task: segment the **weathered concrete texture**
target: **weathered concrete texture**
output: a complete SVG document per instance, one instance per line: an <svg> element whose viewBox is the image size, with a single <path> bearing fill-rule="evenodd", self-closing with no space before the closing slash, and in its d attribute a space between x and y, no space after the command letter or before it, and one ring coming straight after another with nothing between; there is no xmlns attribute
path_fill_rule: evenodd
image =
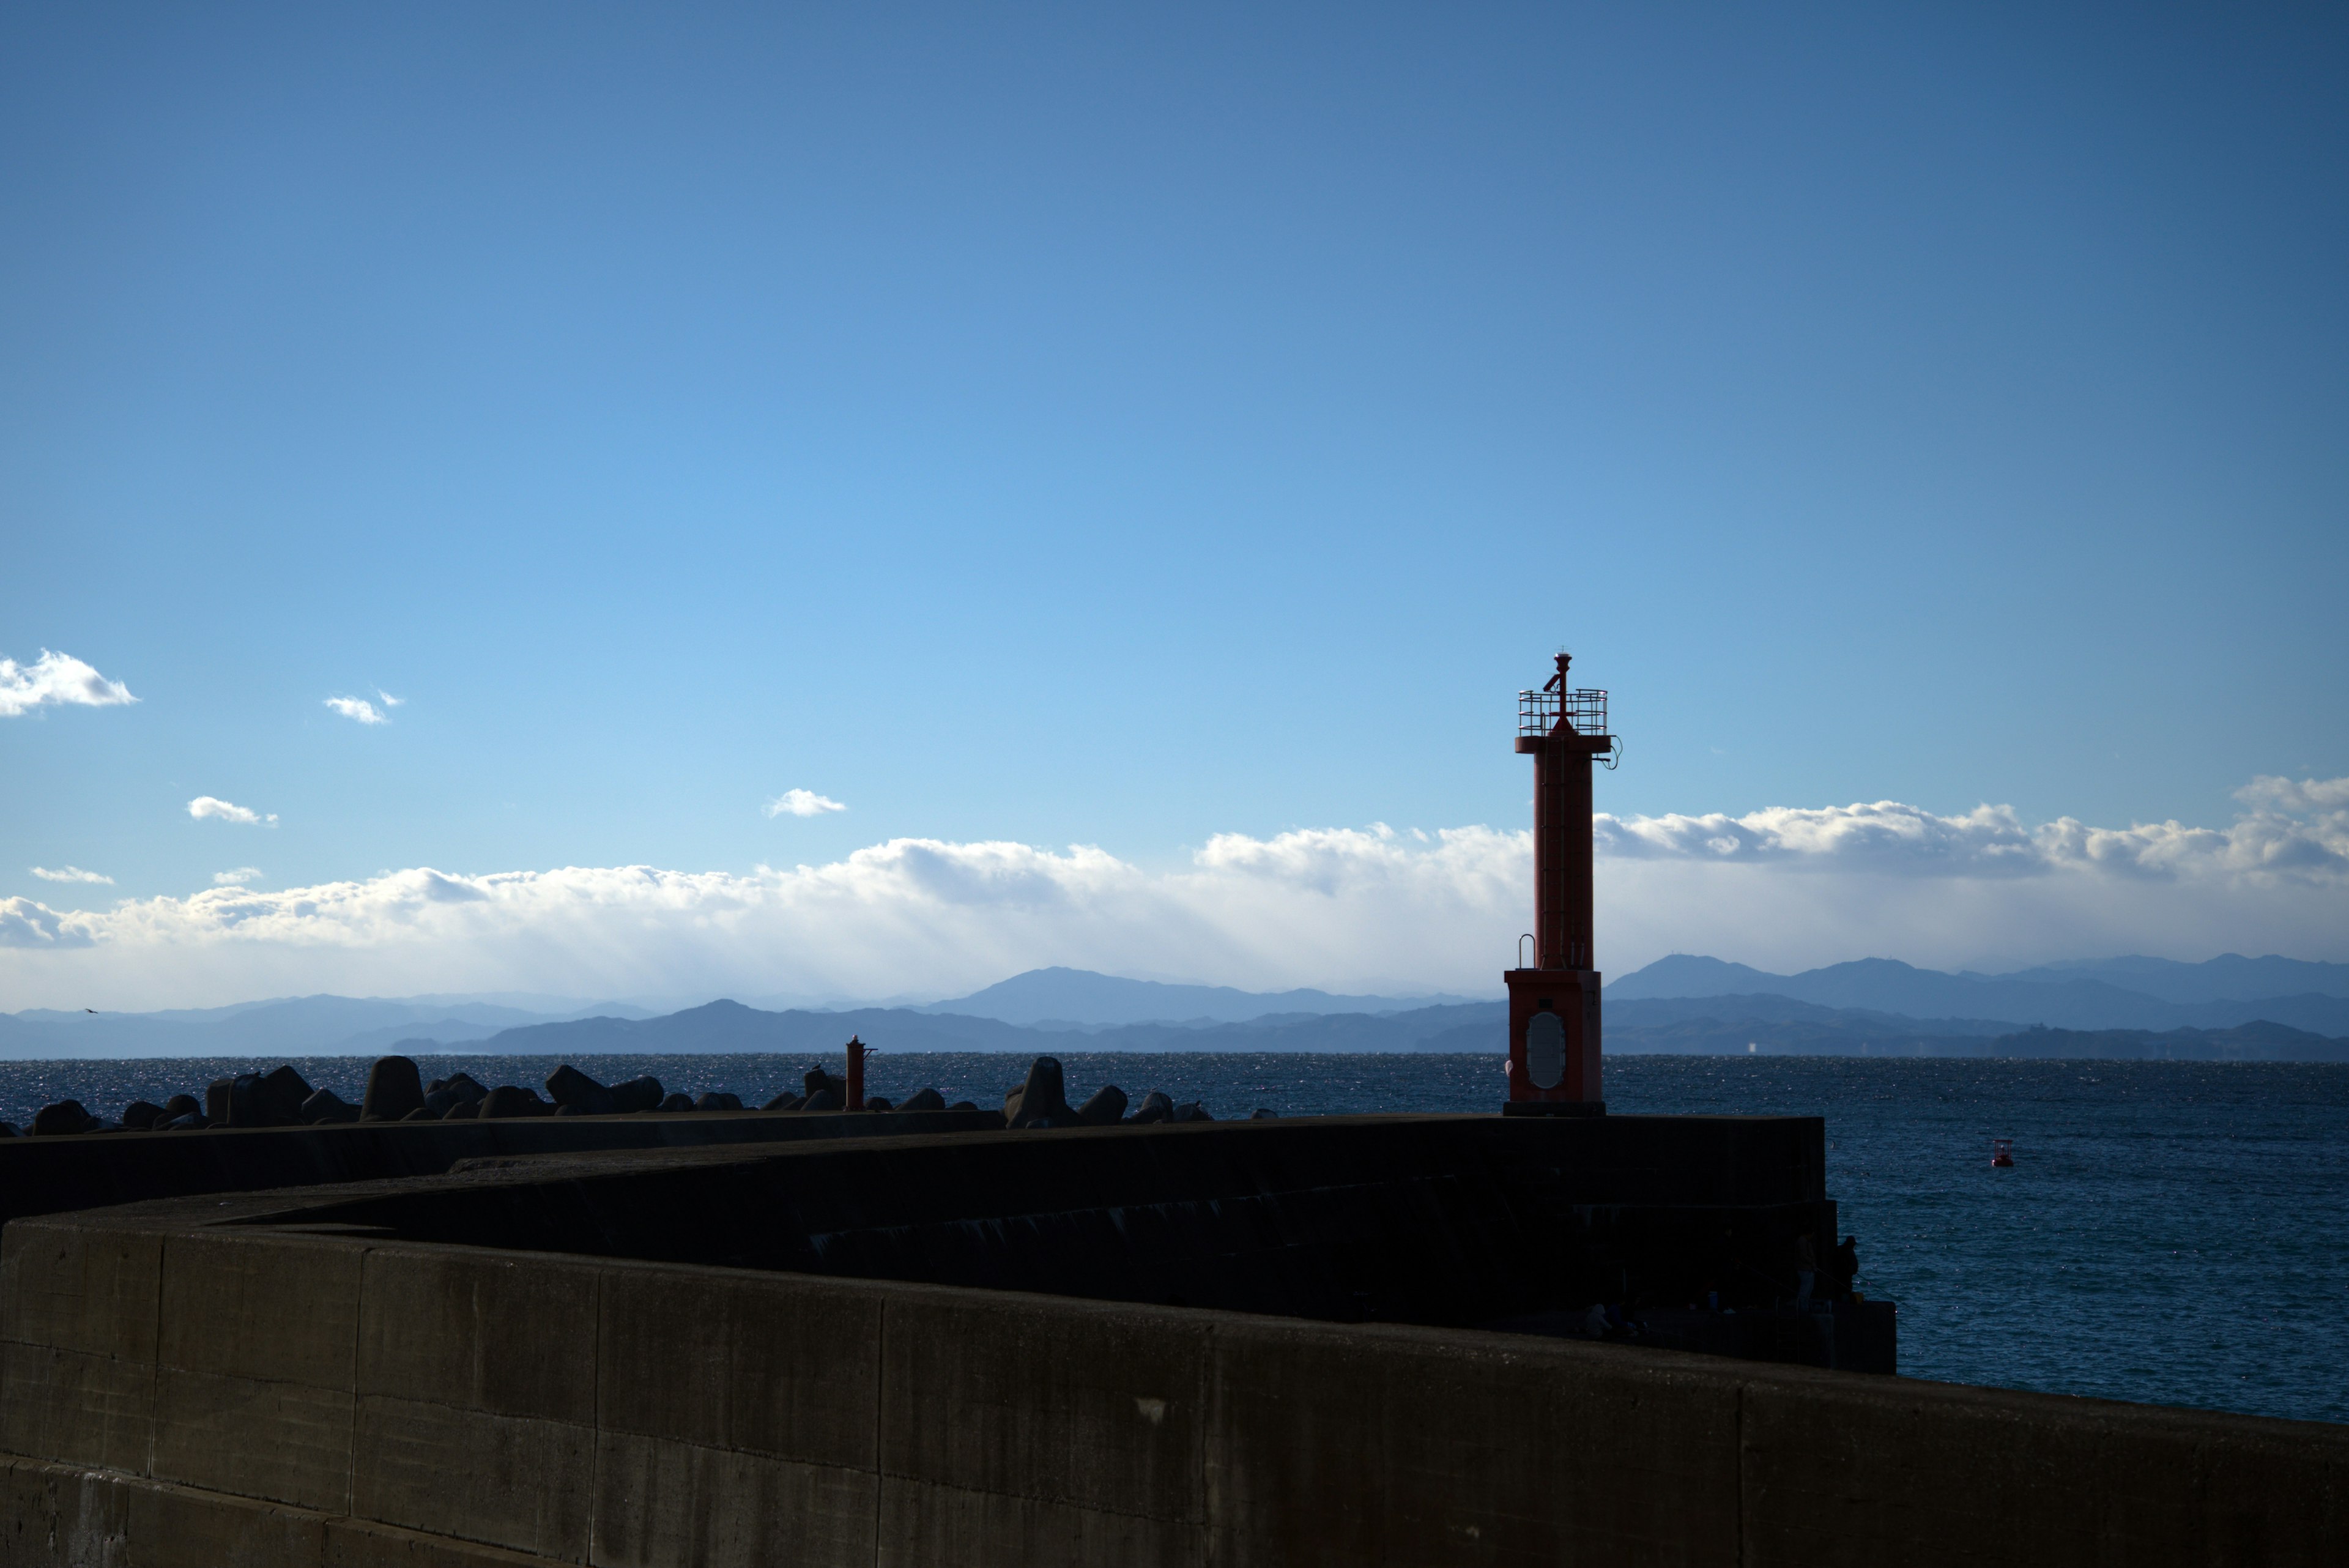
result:
<svg viewBox="0 0 2349 1568"><path fill-rule="evenodd" d="M872 1532L876 1511L877 1480L869 1469L847 1469L796 1463L765 1455L609 1432L603 1437L598 1466L599 1504L594 1562L617 1568L647 1568L685 1563L718 1568L749 1568L777 1562L829 1565L867 1564L873 1561Z"/></svg>
<svg viewBox="0 0 2349 1568"><path fill-rule="evenodd" d="M0 1458L0 1563L64 1568L541 1568L557 1561L424 1535L342 1517L73 1467Z"/></svg>
<svg viewBox="0 0 2349 1568"><path fill-rule="evenodd" d="M1125 1308L1090 1303L1040 1315L1030 1298L952 1292L890 1301L884 1324L880 1463L884 1473L981 1497L1019 1501L1027 1527L1056 1532L1055 1518L1081 1536L1080 1514L1129 1515L1152 1522L1162 1541L1195 1540L1207 1520L1201 1481L1210 1327L1205 1320L1160 1319Z"/></svg>
<svg viewBox="0 0 2349 1568"><path fill-rule="evenodd" d="M1268 1324L1244 1340L1223 1342L1213 1363L1213 1422L1220 1439L1209 1461L1208 1486L1216 1497L1219 1563L1736 1563L1740 1539L1737 1430L1744 1381L1699 1358L1591 1347L1569 1362L1538 1341L1496 1352L1490 1344L1390 1332L1347 1337ZM1361 1487L1361 1476L1392 1478L1387 1485Z"/></svg>
<svg viewBox="0 0 2349 1568"><path fill-rule="evenodd" d="M797 1277L726 1274L727 1288L713 1290L707 1272L641 1267L602 1271L595 1350L598 1420L602 1428L658 1439L759 1454L798 1464L839 1469L868 1469L875 1450L878 1412L873 1393L880 1376L881 1300L858 1288Z"/></svg>
<svg viewBox="0 0 2349 1568"><path fill-rule="evenodd" d="M603 1150L673 1148L975 1130L1002 1126L995 1113L940 1111L815 1116L782 1112L367 1123L0 1139L0 1223L28 1216L202 1193L238 1192L437 1174L466 1160Z"/></svg>
<svg viewBox="0 0 2349 1568"><path fill-rule="evenodd" d="M0 1564L746 1563L1299 1565L1377 1563L1970 1564L2026 1552L2034 1563L2331 1564L2349 1561L2349 1429L1924 1384L1474 1331L1304 1322L1195 1309L405 1241L353 1230L262 1224L285 1199L197 1200L16 1222L0 1238L0 1409L7 1410Z"/></svg>
<svg viewBox="0 0 2349 1568"><path fill-rule="evenodd" d="M161 1480L321 1510L339 1511L348 1502L353 1392L351 1351L356 1331L361 1254L321 1255L305 1268L289 1272L274 1258L242 1246L233 1235L193 1231L165 1240L155 1346L154 1432L150 1473Z"/></svg>
<svg viewBox="0 0 2349 1568"><path fill-rule="evenodd" d="M1910 1382L1859 1379L1780 1386L1764 1381L1745 1390L1740 1449L1746 1525L1760 1568L1811 1560L1788 1549L1806 1525L1850 1542L1855 1556L1899 1561L1916 1539L1935 1540L1943 1561L1995 1562L2027 1539L2034 1561L2097 1564L2349 1562L2349 1428ZM2017 1515L2033 1521L2027 1538L2010 1522Z"/></svg>

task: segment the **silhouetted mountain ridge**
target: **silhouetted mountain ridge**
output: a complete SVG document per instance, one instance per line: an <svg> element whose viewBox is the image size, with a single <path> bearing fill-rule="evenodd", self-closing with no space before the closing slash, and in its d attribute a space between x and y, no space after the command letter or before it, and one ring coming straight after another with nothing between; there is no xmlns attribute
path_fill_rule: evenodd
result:
<svg viewBox="0 0 2349 1568"><path fill-rule="evenodd" d="M2349 966L2229 955L2201 966L2149 959L2117 960L2080 966L2052 966L2007 976L1936 971L1886 959L1859 960L1784 976L1703 956L1673 955L1608 983L1609 1002L1774 995L1837 1009L1859 1009L1916 1020L1964 1019L1998 1021L2016 1029L2034 1026L2085 1030L2224 1029L2260 1021L2278 1023L2325 1036L2349 1034ZM2296 992L2249 997L2207 997L2206 992L2263 981L2301 985ZM2123 986L2104 975L2134 975L2188 1002Z"/></svg>
<svg viewBox="0 0 2349 1568"><path fill-rule="evenodd" d="M728 1000L652 1019L594 1018L510 1028L483 1042L483 1049L512 1054L678 1054L746 1052L833 1054L854 1034L882 1051L995 1051L1050 1054L1055 1051L1409 1051L1429 1037L1466 1025L1484 1029L1491 1048L1498 1052L1506 1026L1506 1002L1452 1003L1388 1013L1296 1014L1226 1023L1143 1023L1097 1028L1073 1042L1064 1033L920 1008L761 1011Z"/></svg>
<svg viewBox="0 0 2349 1568"><path fill-rule="evenodd" d="M965 996L929 1004L917 1011L989 1018L1033 1027L1091 1028L1135 1023L1169 1023L1195 1025L1244 1023L1277 1014L1295 1015L1398 1012L1431 1005L1468 1002L1472 998L1442 994L1411 998L1330 993L1309 988L1261 994L1226 987L1142 981L1061 966L1029 971Z"/></svg>
<svg viewBox="0 0 2349 1568"><path fill-rule="evenodd" d="M35 1010L0 1016L0 1057L16 1059L113 1057L377 1054L399 1040L422 1037L444 1043L476 1042L519 1024L546 1022L549 1015L507 1005L440 997L403 999L354 998L321 994L211 1009L141 1013ZM644 1010L606 1002L586 1012L642 1014Z"/></svg>
<svg viewBox="0 0 2349 1568"><path fill-rule="evenodd" d="M2230 952L2196 964L2139 956L2050 964L2002 976L2013 981L2095 980L2169 1002L2184 1003L2255 1000L2313 994L2349 999L2349 964L2292 960L2274 955L2254 959Z"/></svg>
<svg viewBox="0 0 2349 1568"><path fill-rule="evenodd" d="M458 998L361 999L319 996L160 1014L0 1013L0 1054L16 1059L106 1056L282 1057L441 1053L453 1044L534 1056L771 1053L831 1056L853 1033L885 1051L1459 1052L1501 1054L1506 1018L1503 1002L1341 995L1314 991L1264 993L1129 980L1063 969L1032 971L964 999L1031 1022L957 1011L958 1005L756 1008L728 999L656 1016L616 1004L554 1019L499 1003ZM2215 1059L2338 1060L2349 1028L2349 998L2317 991L2253 1000L2204 995L2255 981L2344 986L2344 966L2230 955L2200 966L2139 958L2046 967L2009 976L1946 973L1872 959L1785 976L1704 957L1677 954L1608 985L1606 1047L1614 1053L1693 1052L1991 1055L2103 1052ZM2112 974L2146 978L2184 1002L2114 984Z"/></svg>

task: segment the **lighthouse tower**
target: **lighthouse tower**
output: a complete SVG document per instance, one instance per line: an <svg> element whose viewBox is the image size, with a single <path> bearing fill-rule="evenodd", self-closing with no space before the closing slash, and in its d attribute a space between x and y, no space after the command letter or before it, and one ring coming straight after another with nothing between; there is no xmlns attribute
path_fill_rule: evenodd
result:
<svg viewBox="0 0 2349 1568"><path fill-rule="evenodd" d="M1558 653L1556 672L1540 691L1521 691L1516 752L1533 756L1536 907L1532 965L1504 971L1509 996L1508 1115L1602 1115L1600 981L1593 951L1592 763L1614 753L1615 738L1608 732L1606 691L1568 687L1569 654Z"/></svg>

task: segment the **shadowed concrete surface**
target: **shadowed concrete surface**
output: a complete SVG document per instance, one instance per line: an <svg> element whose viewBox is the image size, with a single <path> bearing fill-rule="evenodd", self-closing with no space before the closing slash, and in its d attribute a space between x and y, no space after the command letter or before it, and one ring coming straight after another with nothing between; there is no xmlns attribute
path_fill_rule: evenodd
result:
<svg viewBox="0 0 2349 1568"><path fill-rule="evenodd" d="M1795 1236L1833 1234L1837 1211L1823 1191L1821 1122L1803 1117L1612 1117L1520 1123L1479 1116L1367 1116L874 1139L520 1163L469 1179L409 1182L337 1200L289 1205L289 1220L368 1227L382 1237L1007 1289L1330 1319L1468 1326L1599 1302L1683 1304L1715 1288L1742 1308L1795 1296ZM1889 1324L1880 1370L1891 1370Z"/></svg>
<svg viewBox="0 0 2349 1568"><path fill-rule="evenodd" d="M1312 1187L1409 1193L1445 1161L1472 1195L1428 1217L1504 1251L1513 1232L1488 1211L1543 1188L1597 1194L1584 1209L1809 1209L1818 1183L1767 1118L1594 1135L1495 1118L1337 1118L1330 1124L1236 1124L503 1159L415 1181L168 1201L16 1220L0 1237L0 1441L4 1563L2325 1563L2349 1559L2349 1434L2337 1428L2003 1392L1464 1328L1337 1321L873 1276L875 1266L978 1257L1016 1276L1025 1252L929 1247L975 1213L1104 1212L1183 1198L1204 1206L1195 1244L1293 1257L1229 1264L1230 1287L1320 1302L1361 1251L1320 1245L1383 1204L1288 1203ZM1373 1240L1420 1267L1452 1268L1459 1237L1387 1230ZM1473 1311L1542 1270L1421 1298ZM810 1239L845 1238L831 1273L802 1268ZM1247 1190L1278 1199L1220 1229L1214 1214ZM915 1240L883 1249L867 1233L895 1229Z"/></svg>
<svg viewBox="0 0 2349 1568"><path fill-rule="evenodd" d="M465 1159L551 1152L676 1147L971 1130L1002 1126L999 1112L938 1110L825 1115L762 1112L613 1116L208 1129L202 1132L114 1133L100 1137L0 1138L0 1222L32 1215L194 1193L250 1191L443 1172Z"/></svg>

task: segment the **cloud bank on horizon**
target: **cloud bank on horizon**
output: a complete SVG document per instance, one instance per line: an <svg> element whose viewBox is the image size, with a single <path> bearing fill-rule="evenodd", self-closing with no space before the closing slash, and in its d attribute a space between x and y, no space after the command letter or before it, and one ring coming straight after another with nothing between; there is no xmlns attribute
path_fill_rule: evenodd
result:
<svg viewBox="0 0 2349 1568"><path fill-rule="evenodd" d="M1424 833L1378 826L1215 836L1180 867L1149 871L1097 847L895 838L822 866L727 874L618 866L459 876L427 867L277 892L234 883L91 911L58 910L21 896L0 901L0 1005L193 1006L294 992L410 992L522 989L615 996L792 992L847 998L957 992L1042 964L1198 979L1264 990L1304 983L1361 992L1493 991L1530 905L1530 835L1475 826ZM1779 971L1871 955L1947 967L2147 951L2198 959L2225 950L2349 958L2349 781L2261 777L2237 792L2244 808L2230 826L2026 825L2004 806L1946 817L1894 802L1702 816L1598 816L1602 966L1621 973L1671 951L1704 951Z"/></svg>
<svg viewBox="0 0 2349 1568"><path fill-rule="evenodd" d="M2012 807L1983 805L1961 816L1945 817L1892 802L1820 809L1773 808L1742 816L1594 817L1599 854L1618 857L1875 870L1887 874L1994 877L2037 875L2065 868L2092 868L2134 878L2260 872L2336 877L2349 871L2349 778L2298 781L2262 775L2234 793L2249 809L2228 829L2189 828L2174 821L2119 829L2095 829L2068 817L2033 828L2023 824Z"/></svg>

